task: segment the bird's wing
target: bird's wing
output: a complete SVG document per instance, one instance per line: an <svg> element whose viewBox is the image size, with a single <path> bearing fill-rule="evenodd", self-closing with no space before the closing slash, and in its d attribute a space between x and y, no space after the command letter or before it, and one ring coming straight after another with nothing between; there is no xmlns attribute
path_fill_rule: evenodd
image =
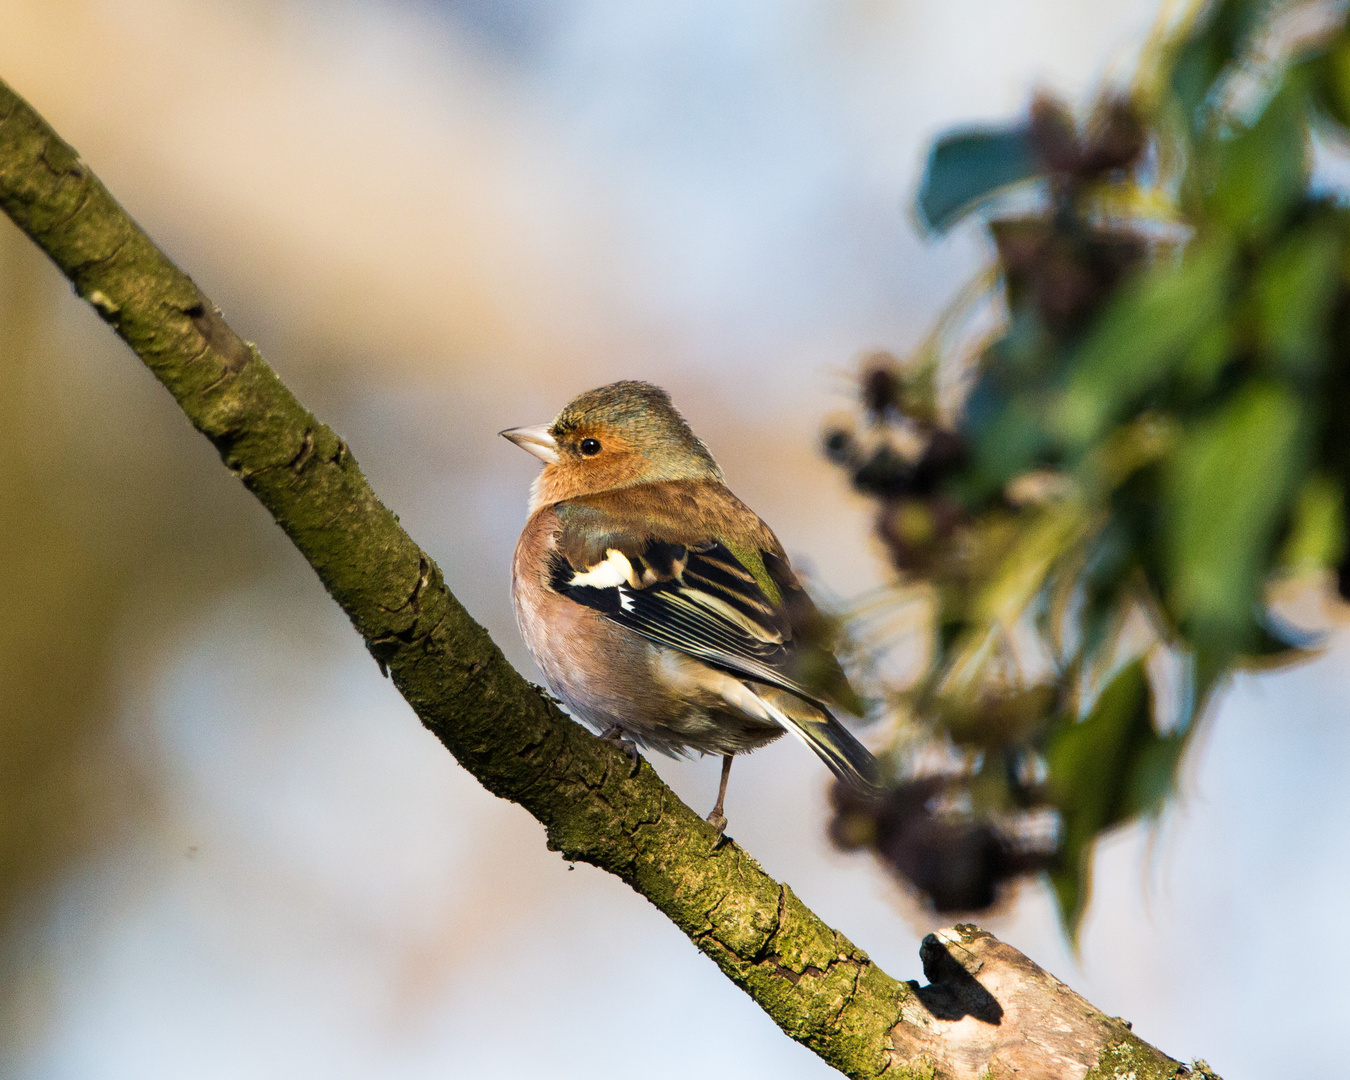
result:
<svg viewBox="0 0 1350 1080"><path fill-rule="evenodd" d="M830 713L834 704L860 713L860 705L829 646L825 623L796 579L773 533L721 484L675 480L571 500L557 505L558 532L547 573L551 589L649 640L681 652L749 682L741 685L752 700L726 698L729 704L778 723L804 741L840 779L864 793L876 791L877 765L870 753Z"/></svg>
<svg viewBox="0 0 1350 1080"><path fill-rule="evenodd" d="M713 542L698 548L649 540L637 551L627 554L619 547L608 548L604 559L591 566L575 567L558 552L550 569L550 585L562 595L591 608L644 637L722 667L812 699L816 696L784 674L792 650L789 624L752 577L723 544Z"/></svg>
<svg viewBox="0 0 1350 1080"><path fill-rule="evenodd" d="M720 485L674 482L559 504L559 541L549 571L549 585L556 591L648 639L735 673L783 689L827 711L835 705L860 712L857 700L826 643L822 619L792 573L776 539L763 523Z"/></svg>

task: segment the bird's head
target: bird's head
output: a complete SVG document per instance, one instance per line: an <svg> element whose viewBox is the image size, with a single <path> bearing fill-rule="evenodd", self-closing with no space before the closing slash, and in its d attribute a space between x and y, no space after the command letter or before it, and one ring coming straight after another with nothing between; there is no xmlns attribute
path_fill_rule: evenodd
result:
<svg viewBox="0 0 1350 1080"><path fill-rule="evenodd" d="M695 436L664 390L643 381L621 381L583 393L567 405L550 424L504 430L499 433L546 464L534 486L531 510L567 499L639 484L670 480L722 479L722 472L702 442Z"/></svg>

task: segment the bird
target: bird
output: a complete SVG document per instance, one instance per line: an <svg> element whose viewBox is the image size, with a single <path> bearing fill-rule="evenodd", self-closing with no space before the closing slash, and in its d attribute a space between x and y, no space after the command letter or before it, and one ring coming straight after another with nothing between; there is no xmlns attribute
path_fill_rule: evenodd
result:
<svg viewBox="0 0 1350 1080"><path fill-rule="evenodd" d="M627 751L638 768L638 746L673 756L722 755L722 769L716 805L706 819L721 833L726 829L725 800L732 759L790 733L806 744L845 785L863 794L877 790L877 761L834 715L837 710L862 715L862 704L829 646L829 626L805 591L773 531L727 488L722 470L660 387L628 379L582 393L565 406L550 424L506 429L499 434L542 461L513 560L512 591L518 627L551 692L580 721Z"/></svg>

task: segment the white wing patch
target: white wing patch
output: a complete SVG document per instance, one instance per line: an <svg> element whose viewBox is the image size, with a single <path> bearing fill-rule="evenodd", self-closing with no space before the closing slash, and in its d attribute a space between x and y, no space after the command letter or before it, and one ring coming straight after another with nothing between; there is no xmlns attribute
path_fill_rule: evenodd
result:
<svg viewBox="0 0 1350 1080"><path fill-rule="evenodd" d="M635 580L632 564L619 550L611 548L607 550L605 559L584 572L577 572L570 580L569 585L605 589L628 585L635 587L640 587Z"/></svg>

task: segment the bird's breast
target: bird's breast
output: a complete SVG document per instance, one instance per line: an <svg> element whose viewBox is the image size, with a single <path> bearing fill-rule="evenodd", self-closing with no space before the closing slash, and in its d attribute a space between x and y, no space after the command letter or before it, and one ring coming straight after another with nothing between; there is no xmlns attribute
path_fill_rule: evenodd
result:
<svg viewBox="0 0 1350 1080"><path fill-rule="evenodd" d="M649 643L596 612L554 591L549 584L549 565L557 547L557 519L552 507L545 507L530 518L517 546L513 570L513 591L517 620L525 643L543 674L551 692L564 701L580 719L600 728L616 723L628 727L659 722L659 715L668 705L668 695L653 677Z"/></svg>

